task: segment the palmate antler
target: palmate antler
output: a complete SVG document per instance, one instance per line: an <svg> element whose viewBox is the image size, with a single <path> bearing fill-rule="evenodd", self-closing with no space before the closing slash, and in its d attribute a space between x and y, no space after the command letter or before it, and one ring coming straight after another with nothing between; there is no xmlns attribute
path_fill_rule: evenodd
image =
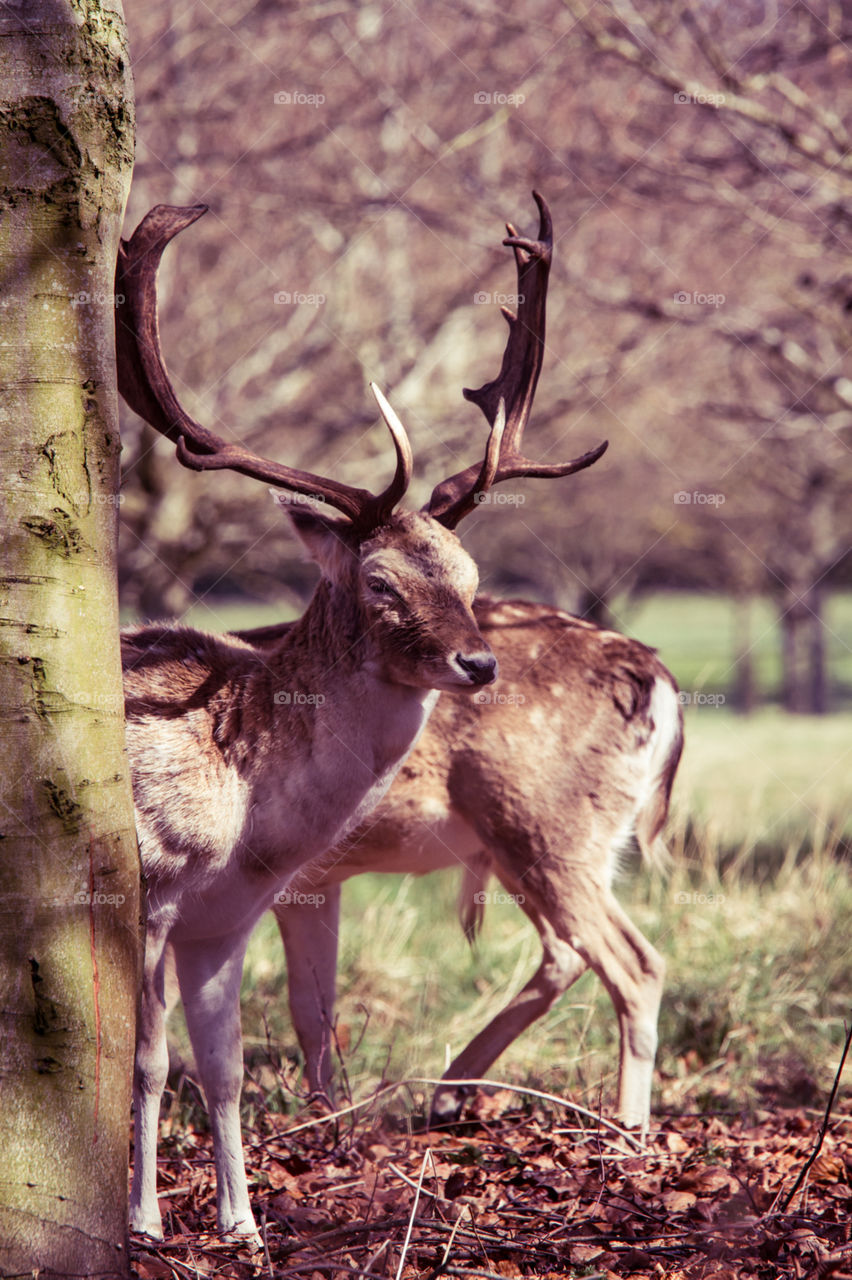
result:
<svg viewBox="0 0 852 1280"><path fill-rule="evenodd" d="M520 238L511 224L507 224L508 236L502 243L514 250L517 269L518 314L501 308L510 328L499 376L476 390L464 389L464 396L481 408L492 429L492 439L504 419L499 455L492 475L477 463L440 482L434 489L425 510L451 530L476 506L477 498L494 483L520 477L548 478L566 476L590 466L600 458L608 446L608 441L569 462L558 464L534 463L519 451L529 417L544 354L546 294L553 247L552 224L549 208L541 195L534 191L533 195L540 213L538 240Z"/></svg>
<svg viewBox="0 0 852 1280"><path fill-rule="evenodd" d="M178 460L193 470L231 469L285 490L324 501L347 517L362 535L383 525L407 490L412 474L412 451L404 427L376 384L370 384L396 449L396 470L390 483L379 495L257 456L238 444L228 443L197 422L183 409L174 391L160 349L156 278L162 254L172 239L206 212L206 206L177 207L158 205L144 217L129 241L121 241L116 272L116 294L124 298L116 313L116 342L119 389L130 407L176 445ZM588 467L604 453L607 442L565 464L536 464L519 452L542 364L544 345L546 292L552 251L552 223L546 203L537 192L533 192L540 214L539 239L534 241L518 237L510 223L504 244L514 249L517 268L519 304L517 316L503 307L510 331L499 376L476 391L465 389L464 396L479 405L491 427L484 459L437 484L424 510L452 530L494 483L518 477L561 477Z"/></svg>
<svg viewBox="0 0 852 1280"><path fill-rule="evenodd" d="M119 390L131 408L176 445L178 459L193 470L230 469L291 492L320 499L345 515L360 532L366 533L385 523L409 486L412 470L412 452L405 429L378 387L371 385L396 449L396 471L389 485L379 495L260 457L239 445L228 443L195 421L181 406L173 388L160 349L156 284L157 270L164 250L172 238L207 212L204 204L185 208L158 205L143 218L130 240L121 242L116 273L116 293L125 299L117 308L116 341Z"/></svg>

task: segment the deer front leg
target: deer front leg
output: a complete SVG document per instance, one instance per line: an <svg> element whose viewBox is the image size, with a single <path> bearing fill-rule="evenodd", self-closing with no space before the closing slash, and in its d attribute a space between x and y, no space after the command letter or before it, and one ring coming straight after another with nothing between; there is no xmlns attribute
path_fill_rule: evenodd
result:
<svg viewBox="0 0 852 1280"><path fill-rule="evenodd" d="M217 1219L220 1232L261 1245L249 1200L240 1129L239 1105L243 1078L243 1063L239 995L244 956L248 935L242 932L223 938L176 942L174 948L180 992L198 1071L206 1097L213 1138L217 1185Z"/></svg>
<svg viewBox="0 0 852 1280"><path fill-rule="evenodd" d="M163 987L163 967L165 939L149 934L146 940L145 962L138 1014L133 1087L134 1111L134 1167L130 1201L130 1225L132 1230L162 1240L162 1224L156 1189L157 1147L160 1103L168 1071L168 1054L165 1025L165 1003Z"/></svg>
<svg viewBox="0 0 852 1280"><path fill-rule="evenodd" d="M309 1090L331 1096L333 1068L332 1033L336 987L339 915L341 890L339 885L331 885L316 894L317 903L300 904L296 894L291 895L294 900L277 904L274 909L286 956L289 1003L291 1017L304 1057Z"/></svg>

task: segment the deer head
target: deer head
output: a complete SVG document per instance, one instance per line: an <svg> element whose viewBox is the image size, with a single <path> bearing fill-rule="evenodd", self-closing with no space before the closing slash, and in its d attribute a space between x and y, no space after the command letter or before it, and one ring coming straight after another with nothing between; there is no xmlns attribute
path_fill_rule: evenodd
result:
<svg viewBox="0 0 852 1280"><path fill-rule="evenodd" d="M230 469L274 485L277 501L287 507L296 531L322 570L326 594L364 639L366 665L392 682L434 689L474 689L495 679L497 663L476 627L471 607L478 583L477 569L453 531L496 482L521 476L563 476L586 467L599 458L606 444L566 464L537 465L518 451L531 407L543 355L545 299L552 246L550 215L542 198L534 193L540 212L539 240L520 239L510 225L507 243L515 250L521 303L517 317L504 309L511 330L498 379L477 391L464 394L482 407L490 426L484 459L438 484L426 506L418 513L396 511L412 477L412 453L405 429L378 387L371 385L396 450L396 473L379 495L266 459L224 440L192 419L179 403L161 355L155 278L163 251L172 238L207 211L203 204L187 208L156 206L119 251L116 291L126 299L117 312L118 387L131 408L175 444L179 462L194 470ZM339 513L336 517L305 505L304 497L315 499Z"/></svg>

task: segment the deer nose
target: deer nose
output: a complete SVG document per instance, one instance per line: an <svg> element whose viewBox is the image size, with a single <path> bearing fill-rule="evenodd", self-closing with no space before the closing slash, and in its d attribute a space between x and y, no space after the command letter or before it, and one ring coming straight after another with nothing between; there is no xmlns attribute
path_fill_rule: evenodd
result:
<svg viewBox="0 0 852 1280"><path fill-rule="evenodd" d="M478 686L490 683L495 679L497 672L497 661L493 654L484 652L464 657L461 653L456 653L456 661L459 667L470 676L472 683Z"/></svg>

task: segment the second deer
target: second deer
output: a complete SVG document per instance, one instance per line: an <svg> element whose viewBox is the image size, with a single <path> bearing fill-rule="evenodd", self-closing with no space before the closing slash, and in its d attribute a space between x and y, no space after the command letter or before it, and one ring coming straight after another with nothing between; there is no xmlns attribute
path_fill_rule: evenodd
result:
<svg viewBox="0 0 852 1280"><path fill-rule="evenodd" d="M291 1017L305 1057L309 1087L328 1093L332 1075L332 1032L341 882L364 871L423 873L454 866L462 870L461 919L469 938L480 925L489 874L494 873L536 927L544 950L539 968L522 990L454 1059L444 1075L450 1080L482 1078L498 1056L589 968L599 976L614 1004L620 1033L618 1116L628 1126L647 1130L664 961L625 914L611 891L619 857L634 836L646 861L662 861L661 833L682 748L682 715L674 680L652 651L640 643L543 605L478 599L473 607L477 624L499 661L500 682L469 699L443 694L419 742L376 811L333 852L299 874L290 895L274 907L286 954ZM456 1116L466 1091L445 1086L433 1099L433 1120ZM274 627L241 634L259 646L273 643ZM299 905L299 890L309 891L310 905Z"/></svg>

